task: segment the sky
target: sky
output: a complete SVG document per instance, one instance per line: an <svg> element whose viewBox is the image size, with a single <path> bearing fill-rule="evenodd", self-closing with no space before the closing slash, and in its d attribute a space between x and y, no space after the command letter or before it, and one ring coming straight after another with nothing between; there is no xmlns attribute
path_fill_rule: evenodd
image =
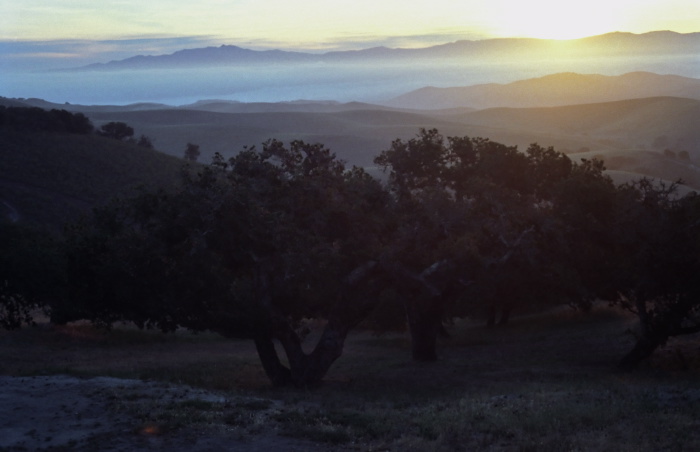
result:
<svg viewBox="0 0 700 452"><path fill-rule="evenodd" d="M463 39L482 39L502 37L522 37L571 39L617 31L640 33L658 30L670 30L683 33L700 31L700 0L588 0L584 2L561 0L377 0L200 0L14 0L0 0L0 60L0 68L8 66L8 61L19 65L41 59L65 66L125 58L132 55L173 53L177 49L229 44L250 48L316 51L365 48L380 45L392 47L423 47Z"/></svg>

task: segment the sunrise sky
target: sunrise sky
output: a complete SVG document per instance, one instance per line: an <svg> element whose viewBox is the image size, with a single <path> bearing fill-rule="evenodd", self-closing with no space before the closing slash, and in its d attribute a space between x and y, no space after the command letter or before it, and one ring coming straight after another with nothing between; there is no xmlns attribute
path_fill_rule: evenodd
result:
<svg viewBox="0 0 700 452"><path fill-rule="evenodd" d="M696 0L590 0L582 2L555 0L413 0L409 2L394 0L201 0L195 2L189 0L0 0L0 70L74 66L125 58L141 54L153 55L169 53L182 49L230 44L257 50L276 48L287 50L317 51L359 49L382 45L390 47L423 47L464 39L474 40L503 37L522 37L571 39L618 31L638 33L660 30L670 30L683 33L700 31L700 2Z"/></svg>

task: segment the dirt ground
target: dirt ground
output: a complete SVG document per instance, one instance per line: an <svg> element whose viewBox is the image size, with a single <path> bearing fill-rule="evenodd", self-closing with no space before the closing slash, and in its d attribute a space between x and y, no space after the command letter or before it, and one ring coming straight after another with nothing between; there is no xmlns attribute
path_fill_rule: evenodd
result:
<svg viewBox="0 0 700 452"><path fill-rule="evenodd" d="M632 344L634 319L607 310L593 315L564 310L536 317L516 318L508 328L488 329L479 323L456 324L449 329L453 338L441 340L437 363L414 363L410 358L410 342L405 332L378 336L364 330L351 333L342 358L335 363L320 389L271 388L250 342L225 340L214 335L182 333L168 335L122 327L106 332L84 324L61 327L46 325L14 331L0 331L0 451L52 450L89 451L354 451L499 450L613 450L618 451L699 450L700 394L697 377L700 373L700 336L687 343L671 341L638 373L621 375L613 371L614 365ZM306 339L313 343L315 331Z"/></svg>
<svg viewBox="0 0 700 452"><path fill-rule="evenodd" d="M135 380L105 377L81 378L66 376L48 376L20 377L0 376L0 451L27 450L116 451L305 451L325 450L309 442L273 435L242 436L234 429L227 430L225 426L213 425L204 429L189 428L175 432L161 432L149 425L143 425L132 415L114 409L114 398L151 397L161 403L191 400L224 403L226 398L219 394L187 387Z"/></svg>

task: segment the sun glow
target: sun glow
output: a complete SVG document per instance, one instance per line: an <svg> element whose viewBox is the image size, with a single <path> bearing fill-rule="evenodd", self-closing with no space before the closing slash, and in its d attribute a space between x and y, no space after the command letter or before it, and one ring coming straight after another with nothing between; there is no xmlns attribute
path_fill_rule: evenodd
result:
<svg viewBox="0 0 700 452"><path fill-rule="evenodd" d="M627 27L624 11L635 2L625 0L614 2L595 0L577 3L558 0L536 0L518 3L504 0L496 0L502 10L498 25L498 34L516 37L529 37L547 39L573 39L616 31L622 31Z"/></svg>

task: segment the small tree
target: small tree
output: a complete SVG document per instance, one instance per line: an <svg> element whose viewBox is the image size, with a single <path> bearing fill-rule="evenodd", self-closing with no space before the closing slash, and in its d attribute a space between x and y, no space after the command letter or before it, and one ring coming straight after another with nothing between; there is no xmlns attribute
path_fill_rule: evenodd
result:
<svg viewBox="0 0 700 452"><path fill-rule="evenodd" d="M121 141L125 140L134 136L134 129L123 122L110 122L103 125L98 133L99 135Z"/></svg>
<svg viewBox="0 0 700 452"><path fill-rule="evenodd" d="M184 159L192 162L196 162L201 155L200 146L196 144L191 143L187 143L187 145L184 154Z"/></svg>
<svg viewBox="0 0 700 452"><path fill-rule="evenodd" d="M154 149L154 146L152 141L151 138L145 135L141 135L137 142L137 145L148 149Z"/></svg>

